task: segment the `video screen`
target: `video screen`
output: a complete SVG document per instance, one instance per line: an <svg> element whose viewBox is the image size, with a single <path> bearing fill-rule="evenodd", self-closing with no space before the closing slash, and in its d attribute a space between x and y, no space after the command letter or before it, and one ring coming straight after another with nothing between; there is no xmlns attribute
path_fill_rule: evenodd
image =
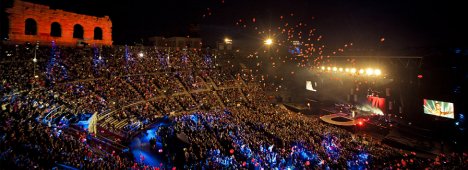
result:
<svg viewBox="0 0 468 170"><path fill-rule="evenodd" d="M440 101L434 100L424 99L424 103L423 105L425 114L429 114L442 117L454 119L454 104L449 102Z"/></svg>
<svg viewBox="0 0 468 170"><path fill-rule="evenodd" d="M311 81L306 81L306 90L312 91L316 91L318 90L314 89Z"/></svg>

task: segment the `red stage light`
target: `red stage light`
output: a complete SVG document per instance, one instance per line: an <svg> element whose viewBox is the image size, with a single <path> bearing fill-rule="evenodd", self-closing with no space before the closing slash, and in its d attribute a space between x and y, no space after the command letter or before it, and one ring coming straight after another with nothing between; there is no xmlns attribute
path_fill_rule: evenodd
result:
<svg viewBox="0 0 468 170"><path fill-rule="evenodd" d="M423 75L419 74L417 77L420 79L424 78L423 77Z"/></svg>
<svg viewBox="0 0 468 170"><path fill-rule="evenodd" d="M362 120L361 122L360 120L358 123L359 126L362 126L363 124Z"/></svg>

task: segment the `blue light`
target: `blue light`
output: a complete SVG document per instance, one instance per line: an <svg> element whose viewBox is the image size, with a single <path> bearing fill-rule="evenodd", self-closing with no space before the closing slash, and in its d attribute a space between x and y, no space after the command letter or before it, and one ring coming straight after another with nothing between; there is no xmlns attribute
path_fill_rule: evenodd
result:
<svg viewBox="0 0 468 170"><path fill-rule="evenodd" d="M101 55L100 54L99 49L95 46L94 47L93 65L93 69L96 75L97 74L99 73L99 69L104 63L104 61Z"/></svg>
<svg viewBox="0 0 468 170"><path fill-rule="evenodd" d="M364 161L367 161L368 158L368 154L366 153L362 153L358 155L359 158Z"/></svg>
<svg viewBox="0 0 468 170"><path fill-rule="evenodd" d="M126 44L125 49L125 60L127 63L130 57L128 49L128 47Z"/></svg>
<svg viewBox="0 0 468 170"><path fill-rule="evenodd" d="M198 123L198 117L197 116L192 114L191 116L190 114L190 118L194 123Z"/></svg>
<svg viewBox="0 0 468 170"><path fill-rule="evenodd" d="M459 122L455 122L455 125L458 126L459 124Z"/></svg>
<svg viewBox="0 0 468 170"><path fill-rule="evenodd" d="M68 75L67 70L62 63L60 59L60 52L54 41L52 41L51 48L51 57L46 66L46 78L51 81L55 81L57 79L63 78L64 80L68 79ZM54 73L54 71L56 71L59 70L59 76L62 76L60 77L56 77L56 75L52 73Z"/></svg>
<svg viewBox="0 0 468 170"><path fill-rule="evenodd" d="M210 65L212 64L212 59L210 55L205 55L204 60L205 64Z"/></svg>
<svg viewBox="0 0 468 170"><path fill-rule="evenodd" d="M185 63L188 62L188 56L187 55L183 55L182 57L182 61Z"/></svg>
<svg viewBox="0 0 468 170"><path fill-rule="evenodd" d="M153 138L157 139L156 140L156 147L159 150L163 148L163 144L161 143L160 138L157 134L159 128L164 126L168 126L169 125L163 122L160 122L155 125L149 129L134 138L129 145L131 149L126 148L126 152L131 151L134 157L136 162L142 162L141 158L144 158L143 164L153 166L158 166L162 163L165 164L164 159L163 157L159 156L150 149L149 141Z"/></svg>
<svg viewBox="0 0 468 170"><path fill-rule="evenodd" d="M333 136L331 134L327 134L324 139L323 139L321 144L325 149L326 153L333 159L338 159L340 155L340 148L338 147L333 139Z"/></svg>

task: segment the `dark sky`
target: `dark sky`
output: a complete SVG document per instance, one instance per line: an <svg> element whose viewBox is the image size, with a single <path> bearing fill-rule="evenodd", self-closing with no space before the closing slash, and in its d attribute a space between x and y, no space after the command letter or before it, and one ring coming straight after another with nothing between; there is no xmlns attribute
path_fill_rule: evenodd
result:
<svg viewBox="0 0 468 170"><path fill-rule="evenodd" d="M467 45L468 27L464 26L468 20L466 9L460 2L432 1L411 1L389 0L381 1L331 0L323 1L301 0L223 0L192 0L131 0L29 0L76 12L94 15L109 15L113 22L113 40L119 44L133 42L145 37L157 35L171 36L176 35L188 35L189 24L199 24L201 29L200 36L209 44L228 36L232 37L237 42L249 42L263 37L257 37L254 31L237 27L234 23L241 18L249 20L255 17L258 25L266 28L270 25L274 26L279 20L279 16L294 13L294 18L314 26L317 32L324 36L323 41L332 46L338 46L352 41L357 47L368 48L373 48L378 42L381 37L385 37L385 45L395 48L435 46L460 46ZM207 8L210 8L211 16L203 18L202 14L208 14Z"/></svg>

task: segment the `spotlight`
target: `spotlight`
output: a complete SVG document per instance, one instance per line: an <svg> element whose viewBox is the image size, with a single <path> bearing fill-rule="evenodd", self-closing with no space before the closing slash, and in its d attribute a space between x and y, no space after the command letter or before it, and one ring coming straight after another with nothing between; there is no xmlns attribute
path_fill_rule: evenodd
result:
<svg viewBox="0 0 468 170"><path fill-rule="evenodd" d="M138 55L139 57L143 57L144 55L141 51Z"/></svg>
<svg viewBox="0 0 468 170"><path fill-rule="evenodd" d="M328 67L327 70L330 71L331 69L331 67Z"/></svg>
<svg viewBox="0 0 468 170"><path fill-rule="evenodd" d="M266 45L272 45L273 44L273 40L270 38L269 38L265 40L264 43Z"/></svg>
<svg viewBox="0 0 468 170"><path fill-rule="evenodd" d="M350 72L350 70L351 69L347 68L346 67L345 72Z"/></svg>
<svg viewBox="0 0 468 170"><path fill-rule="evenodd" d="M364 73L364 69L360 69L359 72L359 74L363 74Z"/></svg>
<svg viewBox="0 0 468 170"><path fill-rule="evenodd" d="M323 66L320 68L323 70L325 70L325 67Z"/></svg>
<svg viewBox="0 0 468 170"><path fill-rule="evenodd" d="M374 72L374 74L378 76L381 75L381 70L379 69L375 69Z"/></svg>
<svg viewBox="0 0 468 170"><path fill-rule="evenodd" d="M356 72L356 69L355 68L351 68L350 72L353 74L357 73Z"/></svg>
<svg viewBox="0 0 468 170"><path fill-rule="evenodd" d="M343 68L339 68L339 71L342 72L343 72Z"/></svg>
<svg viewBox="0 0 468 170"><path fill-rule="evenodd" d="M232 40L228 38L225 38L224 41L226 44L232 44Z"/></svg>
<svg viewBox="0 0 468 170"><path fill-rule="evenodd" d="M337 71L337 67L333 67L333 71Z"/></svg>
<svg viewBox="0 0 468 170"><path fill-rule="evenodd" d="M370 76L371 75L373 75L374 71L373 69L369 68L367 69L366 70L366 74Z"/></svg>

